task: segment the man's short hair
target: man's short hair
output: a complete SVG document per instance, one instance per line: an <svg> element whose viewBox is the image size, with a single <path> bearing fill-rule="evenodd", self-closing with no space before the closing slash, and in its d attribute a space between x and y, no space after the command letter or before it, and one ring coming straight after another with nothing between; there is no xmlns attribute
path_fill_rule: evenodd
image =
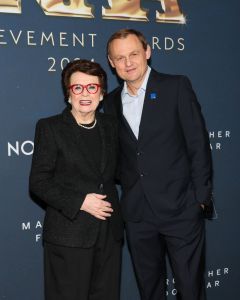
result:
<svg viewBox="0 0 240 300"><path fill-rule="evenodd" d="M134 35L138 38L146 52L148 44L146 39L144 35L140 32L134 29L122 29L112 34L112 35L109 39L107 43L107 54L110 55L110 46L113 41L117 39L123 39L127 37L129 35Z"/></svg>

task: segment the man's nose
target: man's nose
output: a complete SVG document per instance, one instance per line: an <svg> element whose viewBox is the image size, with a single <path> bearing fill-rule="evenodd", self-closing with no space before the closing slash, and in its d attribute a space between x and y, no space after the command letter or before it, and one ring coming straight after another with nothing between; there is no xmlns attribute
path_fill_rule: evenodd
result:
<svg viewBox="0 0 240 300"><path fill-rule="evenodd" d="M132 63L130 57L126 57L125 60L125 62L126 66L130 66Z"/></svg>

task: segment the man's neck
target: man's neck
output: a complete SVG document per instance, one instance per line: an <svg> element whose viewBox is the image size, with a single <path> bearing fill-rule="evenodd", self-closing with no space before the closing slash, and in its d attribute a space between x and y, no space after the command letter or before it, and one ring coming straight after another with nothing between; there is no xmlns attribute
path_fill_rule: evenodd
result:
<svg viewBox="0 0 240 300"><path fill-rule="evenodd" d="M142 77L135 81L126 81L127 89L130 95L135 95L133 96L137 95L137 93L139 89L142 85L142 84L144 81L147 73L148 67L149 66L147 66L145 71Z"/></svg>

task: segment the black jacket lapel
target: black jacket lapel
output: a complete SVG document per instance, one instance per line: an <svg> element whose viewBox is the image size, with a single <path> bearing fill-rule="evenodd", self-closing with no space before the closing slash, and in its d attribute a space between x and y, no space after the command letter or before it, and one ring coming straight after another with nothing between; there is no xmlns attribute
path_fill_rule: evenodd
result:
<svg viewBox="0 0 240 300"><path fill-rule="evenodd" d="M163 77L158 73L154 70L152 69L149 77L146 89L143 108L142 113L139 129L139 133L138 144L142 144L146 142L145 137L150 136L152 136L145 132L152 127L148 124L150 123L151 125L151 117L152 113L151 112L154 108L154 102L159 101L160 101L161 93L161 88Z"/></svg>
<svg viewBox="0 0 240 300"><path fill-rule="evenodd" d="M129 133L130 136L135 143L137 142L137 139L127 121L123 114L123 109L121 95L122 90L123 86L121 86L121 87L116 94L116 107L117 113L119 117L121 125L125 127Z"/></svg>

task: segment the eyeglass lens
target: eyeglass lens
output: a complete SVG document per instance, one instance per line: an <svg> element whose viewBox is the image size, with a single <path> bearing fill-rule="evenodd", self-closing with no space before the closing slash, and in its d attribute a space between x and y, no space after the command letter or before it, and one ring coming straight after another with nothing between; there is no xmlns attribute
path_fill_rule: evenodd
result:
<svg viewBox="0 0 240 300"><path fill-rule="evenodd" d="M90 84L86 85L76 84L77 85L73 85L72 89L73 93L77 94L81 94L83 91L85 87L89 93L92 94L97 92L98 88L98 84Z"/></svg>

